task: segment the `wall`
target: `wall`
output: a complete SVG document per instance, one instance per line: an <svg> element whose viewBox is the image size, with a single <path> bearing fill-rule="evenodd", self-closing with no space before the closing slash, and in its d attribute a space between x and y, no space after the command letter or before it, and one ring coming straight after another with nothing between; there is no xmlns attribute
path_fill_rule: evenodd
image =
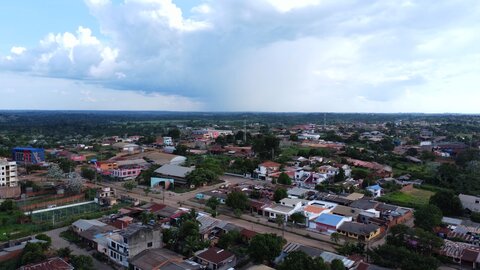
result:
<svg viewBox="0 0 480 270"><path fill-rule="evenodd" d="M129 253L129 258L132 258L141 252L147 249L161 248L163 246L161 229L159 228L155 229L151 229L145 228L133 235L128 239ZM147 244L148 242L152 242L152 247L148 247Z"/></svg>
<svg viewBox="0 0 480 270"><path fill-rule="evenodd" d="M19 206L20 210L24 211L25 212L38 209L42 209L46 208L50 205L54 204L58 206L59 205L67 204L73 202L84 201L85 199L85 195L86 194L82 193L81 194L73 195L68 195L68 197L63 197L66 195L55 195L51 196L52 200L25 205L21 205ZM22 204L23 202L19 203Z"/></svg>

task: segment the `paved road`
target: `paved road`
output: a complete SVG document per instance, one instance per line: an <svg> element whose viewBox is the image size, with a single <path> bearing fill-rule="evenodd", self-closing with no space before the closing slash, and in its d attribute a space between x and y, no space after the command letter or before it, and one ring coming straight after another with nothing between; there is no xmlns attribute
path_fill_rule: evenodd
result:
<svg viewBox="0 0 480 270"><path fill-rule="evenodd" d="M86 255L92 257L94 265L94 269L103 270L113 270L110 266L99 261L90 255L94 252L89 252L86 250L79 247L74 244L72 244L61 237L60 236L59 234L64 231L68 229L68 227L61 227L63 228L59 228L49 231L45 232L52 240L52 248L57 249L61 248L68 247L72 250L72 254L75 255Z"/></svg>

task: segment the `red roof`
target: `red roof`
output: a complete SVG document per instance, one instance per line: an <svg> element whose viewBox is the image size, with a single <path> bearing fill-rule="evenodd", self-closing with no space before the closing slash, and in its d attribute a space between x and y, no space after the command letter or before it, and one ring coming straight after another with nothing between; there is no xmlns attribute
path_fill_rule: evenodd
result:
<svg viewBox="0 0 480 270"><path fill-rule="evenodd" d="M157 203L154 204L148 208L147 209L151 212L153 213L161 210L165 208L167 206L162 204L155 204Z"/></svg>
<svg viewBox="0 0 480 270"><path fill-rule="evenodd" d="M195 256L205 261L212 262L210 263L218 264L234 256L234 254L226 250L217 248L216 247L212 247L198 254Z"/></svg>
<svg viewBox="0 0 480 270"><path fill-rule="evenodd" d="M23 266L18 269L22 270L72 270L75 268L69 264L62 259L58 257L53 257L55 258L50 258L41 262L37 263L35 263Z"/></svg>
<svg viewBox="0 0 480 270"><path fill-rule="evenodd" d="M258 166L270 167L268 168L273 167L280 167L281 165L281 164L271 161L266 161L262 163Z"/></svg>

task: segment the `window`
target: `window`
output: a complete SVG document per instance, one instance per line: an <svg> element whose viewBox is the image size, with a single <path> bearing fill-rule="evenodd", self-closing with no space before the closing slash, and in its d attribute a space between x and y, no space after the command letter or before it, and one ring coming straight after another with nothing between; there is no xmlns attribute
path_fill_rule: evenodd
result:
<svg viewBox="0 0 480 270"><path fill-rule="evenodd" d="M153 246L153 243L152 242L148 242L147 244L147 248L148 246L149 248Z"/></svg>
<svg viewBox="0 0 480 270"><path fill-rule="evenodd" d="M111 248L112 246L115 250L116 246L116 243L115 242L111 242Z"/></svg>

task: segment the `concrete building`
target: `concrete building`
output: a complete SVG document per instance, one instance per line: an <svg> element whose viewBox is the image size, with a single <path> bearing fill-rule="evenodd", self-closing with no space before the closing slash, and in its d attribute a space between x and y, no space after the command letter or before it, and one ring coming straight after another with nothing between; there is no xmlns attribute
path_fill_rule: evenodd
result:
<svg viewBox="0 0 480 270"><path fill-rule="evenodd" d="M12 150L13 161L14 159L17 163L24 164L40 164L44 162L45 162L45 154L44 149L40 148L24 147L17 147Z"/></svg>
<svg viewBox="0 0 480 270"><path fill-rule="evenodd" d="M211 247L209 248L195 253L195 261L203 265L205 269L212 270L224 270L232 268L236 265L236 256L232 253L226 250L215 247Z"/></svg>
<svg viewBox="0 0 480 270"><path fill-rule="evenodd" d="M11 162L5 159L0 159L0 187L17 187L18 183L17 174L17 167L16 162L13 161Z"/></svg>
<svg viewBox="0 0 480 270"><path fill-rule="evenodd" d="M160 227L155 227L138 224L132 224L124 229L106 236L108 244L108 255L110 259L117 264L128 268L131 259L143 251L151 249L157 249L162 247L162 233Z"/></svg>

